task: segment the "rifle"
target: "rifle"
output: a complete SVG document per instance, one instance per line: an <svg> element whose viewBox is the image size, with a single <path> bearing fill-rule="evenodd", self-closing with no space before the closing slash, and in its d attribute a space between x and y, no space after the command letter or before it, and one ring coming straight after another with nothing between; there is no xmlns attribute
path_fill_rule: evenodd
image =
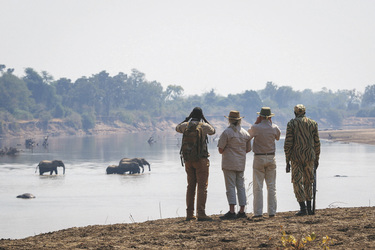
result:
<svg viewBox="0 0 375 250"><path fill-rule="evenodd" d="M315 214L316 200L317 183L317 174L316 167L314 167L314 175L313 190L313 199L312 210L313 214Z"/></svg>

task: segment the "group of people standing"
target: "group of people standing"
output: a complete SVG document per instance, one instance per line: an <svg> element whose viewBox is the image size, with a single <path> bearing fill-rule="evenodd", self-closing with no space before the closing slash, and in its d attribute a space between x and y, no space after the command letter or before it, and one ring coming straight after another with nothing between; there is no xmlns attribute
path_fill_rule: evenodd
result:
<svg viewBox="0 0 375 250"><path fill-rule="evenodd" d="M276 160L275 156L276 146L276 141L280 139L281 132L278 126L272 122L273 113L269 107L262 107L254 123L247 132L241 125L242 118L238 111L231 110L229 115L225 116L228 120L229 125L221 134L217 144L218 150L222 157L221 164L224 176L227 198L230 210L219 219L227 220L241 218L247 218L245 211L247 200L244 174L246 162L246 154L253 150L254 155L253 162L253 218L263 218L263 185L265 181L267 188L267 213L270 218L275 217L277 208L276 187ZM314 171L319 166L320 144L317 122L305 116L306 110L305 105L299 104L294 107L295 118L290 120L287 125L284 147L286 162L286 173L292 172L292 180L294 192L300 208L296 216L313 215L311 202L313 197L312 184L314 180ZM202 152L197 160L184 160L187 175L186 212L186 220L209 221L213 219L205 213L205 206L207 198L207 193L209 170L209 154L207 149L206 140L202 140L203 145L199 147ZM183 133L192 125L199 126L203 138L216 133L214 127L206 120L200 107L195 107L188 117L182 122L176 126L176 132ZM195 195L197 191L196 216L195 215ZM237 201L240 208L236 214Z"/></svg>

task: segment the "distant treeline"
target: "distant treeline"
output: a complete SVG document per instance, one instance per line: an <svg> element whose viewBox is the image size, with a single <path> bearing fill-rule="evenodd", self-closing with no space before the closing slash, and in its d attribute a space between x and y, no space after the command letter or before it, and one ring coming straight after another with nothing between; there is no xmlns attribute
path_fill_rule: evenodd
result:
<svg viewBox="0 0 375 250"><path fill-rule="evenodd" d="M276 115L273 120L282 125L292 118L294 105L301 103L307 107L308 116L318 121L323 127L340 127L343 118L350 116L375 117L375 85L367 86L364 93L359 93L356 89L332 91L325 88L317 92L307 89L299 92L288 86L278 86L272 82L267 82L264 89L252 91L249 83L249 89L239 94L229 94L225 96L216 94L214 89L200 95L185 96L183 87L176 85L169 85L165 90L158 81L147 81L144 73L133 69L130 75L123 73L111 76L105 71L93 75L89 77L82 77L73 82L67 78L54 79L50 74L44 71L39 73L31 68L26 68L24 77L18 77L13 74L13 69L0 64L0 134L4 132L3 125L22 120L30 120L37 119L46 126L50 120L56 118L60 119L73 128L86 130L94 127L97 121L110 124L116 121L134 125L140 122L151 123L156 126L158 121L168 119L182 120L196 106L201 106L206 117L221 117L228 114L231 109L238 110L250 123L255 120L256 114L262 106L269 106Z"/></svg>

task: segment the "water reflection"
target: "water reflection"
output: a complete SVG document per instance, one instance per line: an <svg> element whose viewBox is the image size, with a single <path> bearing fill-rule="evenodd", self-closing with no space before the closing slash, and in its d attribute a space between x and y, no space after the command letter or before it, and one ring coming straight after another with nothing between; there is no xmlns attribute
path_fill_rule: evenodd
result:
<svg viewBox="0 0 375 250"><path fill-rule="evenodd" d="M66 228L96 224L130 223L162 218L185 216L186 173L180 163L179 150L179 135L172 135L163 134L153 135L158 142L150 145L147 141L151 134L48 138L48 148L35 147L32 152L26 150L17 157L0 157L0 197L2 201L0 219L2 226L0 230L0 238L20 238L37 234ZM322 142L322 151L318 177L317 209L333 206L366 206L375 204L374 182L375 172L373 165L375 158L375 146ZM217 152L216 143L212 140L209 146L211 164L208 191L207 214L217 214L225 212L227 208L224 180L220 165L221 155ZM283 139L277 143L277 185L278 211L298 210L298 206L293 193L290 174L285 174L285 159L282 148ZM147 169L143 174L131 175L106 175L105 170L108 165L117 164L124 157L143 157L151 163L151 173ZM59 176L40 175L34 170L41 160L53 160L62 159L66 167L66 175L59 171ZM253 158L250 152L247 159L247 168L245 172L248 199L247 213L252 212L251 168ZM17 200L16 196L23 193L33 193L38 198L31 200ZM348 177L334 177L338 175Z"/></svg>

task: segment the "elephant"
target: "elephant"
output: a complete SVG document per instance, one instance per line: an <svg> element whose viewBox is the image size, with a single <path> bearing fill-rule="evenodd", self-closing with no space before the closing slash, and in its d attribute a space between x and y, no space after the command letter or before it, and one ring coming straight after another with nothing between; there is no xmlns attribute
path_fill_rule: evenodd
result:
<svg viewBox="0 0 375 250"><path fill-rule="evenodd" d="M40 162L36 168L36 172L39 166L39 171L40 175L43 175L44 172L50 172L50 174L51 176L54 171L57 175L58 174L57 167L63 167L63 174L65 174L65 167L64 163L60 160L56 160L50 161L44 160Z"/></svg>
<svg viewBox="0 0 375 250"><path fill-rule="evenodd" d="M124 162L118 166L116 165L109 165L106 170L106 173L109 174L125 174L127 171L130 174L140 173L140 169L138 164L133 162Z"/></svg>
<svg viewBox="0 0 375 250"><path fill-rule="evenodd" d="M139 167L143 168L142 169L142 174L144 171L144 165L148 165L149 171L151 171L150 164L151 163L147 162L144 158L123 158L122 160L121 158L120 165L122 161L123 162L134 162L138 163Z"/></svg>

